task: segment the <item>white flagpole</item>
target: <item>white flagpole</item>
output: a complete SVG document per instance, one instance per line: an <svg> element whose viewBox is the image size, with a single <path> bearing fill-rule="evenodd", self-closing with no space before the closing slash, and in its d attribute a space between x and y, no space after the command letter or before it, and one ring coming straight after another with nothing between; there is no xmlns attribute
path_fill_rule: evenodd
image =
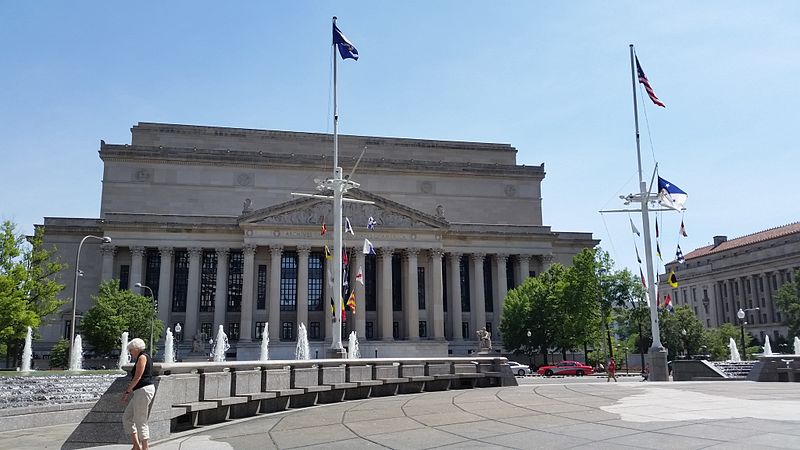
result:
<svg viewBox="0 0 800 450"><path fill-rule="evenodd" d="M343 357L341 313L342 304L342 203L343 187L342 170L338 163L338 119L337 96L337 69L336 44L332 43L333 56L333 85L334 151L333 196L334 233L334 247L333 268L335 272L334 303L332 330L332 338L329 357ZM337 18L334 16L331 21L335 27Z"/></svg>
<svg viewBox="0 0 800 450"><path fill-rule="evenodd" d="M635 132L640 192L641 209L645 248L645 253L647 269L648 292L650 299L650 313L653 344L649 351L648 359L650 360L650 379L654 381L668 381L668 374L666 361L667 357L660 338L657 304L658 300L655 287L648 209L649 203L649 190L643 176L640 146L640 139L638 117L638 109L636 91L637 74L635 58L634 45L630 43L630 51L635 128Z"/></svg>

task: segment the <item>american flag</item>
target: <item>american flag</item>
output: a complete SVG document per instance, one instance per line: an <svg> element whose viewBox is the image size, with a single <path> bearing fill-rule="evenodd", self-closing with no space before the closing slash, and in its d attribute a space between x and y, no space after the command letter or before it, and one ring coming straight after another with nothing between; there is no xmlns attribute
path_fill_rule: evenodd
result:
<svg viewBox="0 0 800 450"><path fill-rule="evenodd" d="M657 105L665 108L665 104L657 97L648 79L642 69L640 65L637 56L636 62L638 77L639 82L644 85L646 91L653 103Z"/></svg>

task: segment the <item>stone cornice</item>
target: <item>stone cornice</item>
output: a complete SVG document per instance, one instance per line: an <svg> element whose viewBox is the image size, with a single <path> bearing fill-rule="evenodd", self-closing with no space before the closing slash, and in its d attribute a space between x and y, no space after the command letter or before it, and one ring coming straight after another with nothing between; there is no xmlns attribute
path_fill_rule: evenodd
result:
<svg viewBox="0 0 800 450"><path fill-rule="evenodd" d="M325 155L287 154L249 151L138 146L110 144L102 143L99 155L104 162L112 161L160 163L183 165L209 165L240 166L258 168L311 168L329 170L333 159ZM528 166L492 164L478 164L442 161L409 160L365 157L359 164L362 170L387 171L408 171L416 173L465 174L484 176L499 176L543 179L545 174L544 165L536 166Z"/></svg>

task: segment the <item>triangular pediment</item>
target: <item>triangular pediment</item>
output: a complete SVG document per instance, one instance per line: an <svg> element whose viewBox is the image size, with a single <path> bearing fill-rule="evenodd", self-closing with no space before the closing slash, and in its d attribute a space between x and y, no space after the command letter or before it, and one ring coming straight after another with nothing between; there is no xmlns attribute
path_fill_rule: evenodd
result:
<svg viewBox="0 0 800 450"><path fill-rule="evenodd" d="M369 217L373 217L377 223L377 228L399 228L440 229L449 227L448 222L442 218L434 216L374 194L358 189L352 189L346 194L346 198L370 201L375 203L371 204L348 202L343 202L343 216L348 217L353 228L366 228ZM327 199L303 197L261 209L241 215L238 220L241 225L254 225L258 224L269 225L296 226L312 225L319 226L324 220L329 227L333 225L332 201Z"/></svg>

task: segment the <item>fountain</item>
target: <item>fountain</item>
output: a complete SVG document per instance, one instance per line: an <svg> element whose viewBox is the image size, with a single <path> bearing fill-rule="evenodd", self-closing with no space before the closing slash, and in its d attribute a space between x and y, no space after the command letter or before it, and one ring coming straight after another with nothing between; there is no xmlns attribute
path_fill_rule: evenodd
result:
<svg viewBox="0 0 800 450"><path fill-rule="evenodd" d="M797 335L794 339L794 354L796 355L800 355L800 337L797 337Z"/></svg>
<svg viewBox="0 0 800 450"><path fill-rule="evenodd" d="M306 360L310 359L310 352L308 340L306 327L302 322L298 328L298 336L295 355L295 360Z"/></svg>
<svg viewBox="0 0 800 450"><path fill-rule="evenodd" d="M220 324L214 345L212 354L214 362L225 362L225 353L230 347L227 335L224 333L223 326Z"/></svg>
<svg viewBox="0 0 800 450"><path fill-rule="evenodd" d="M269 358L268 345L269 347L268 325L269 326L268 322L266 322L264 328L262 332L262 336L260 352L260 356L259 361L267 361Z"/></svg>
<svg viewBox="0 0 800 450"><path fill-rule="evenodd" d="M128 338L130 334L126 331L121 334L121 347L118 364L118 368L122 369L122 365L130 363L130 356L127 347L129 342Z"/></svg>
<svg viewBox="0 0 800 450"><path fill-rule="evenodd" d="M174 345L174 340L172 332L169 326L166 331L165 339L164 356L164 363L174 363L176 359L176 355Z"/></svg>
<svg viewBox="0 0 800 450"><path fill-rule="evenodd" d="M729 345L730 350L731 354L730 359L731 362L741 362L741 358L735 341L733 338L730 338Z"/></svg>
<svg viewBox="0 0 800 450"><path fill-rule="evenodd" d="M763 355L766 356L772 356L773 354L771 347L769 336L770 335L765 335L765 340L763 348Z"/></svg>
<svg viewBox="0 0 800 450"><path fill-rule="evenodd" d="M79 334L75 336L73 345L70 350L69 371L79 371L83 370L82 367L83 358L82 351L82 339Z"/></svg>
<svg viewBox="0 0 800 450"><path fill-rule="evenodd" d="M356 331L352 331L349 336L348 342L349 341L348 345L347 358L350 359L357 359L361 357L359 347Z"/></svg>
<svg viewBox="0 0 800 450"><path fill-rule="evenodd" d="M32 355L32 351L31 347L32 343L32 331L31 327L27 327L27 333L24 347L22 356L21 367L21 372L31 372Z"/></svg>

